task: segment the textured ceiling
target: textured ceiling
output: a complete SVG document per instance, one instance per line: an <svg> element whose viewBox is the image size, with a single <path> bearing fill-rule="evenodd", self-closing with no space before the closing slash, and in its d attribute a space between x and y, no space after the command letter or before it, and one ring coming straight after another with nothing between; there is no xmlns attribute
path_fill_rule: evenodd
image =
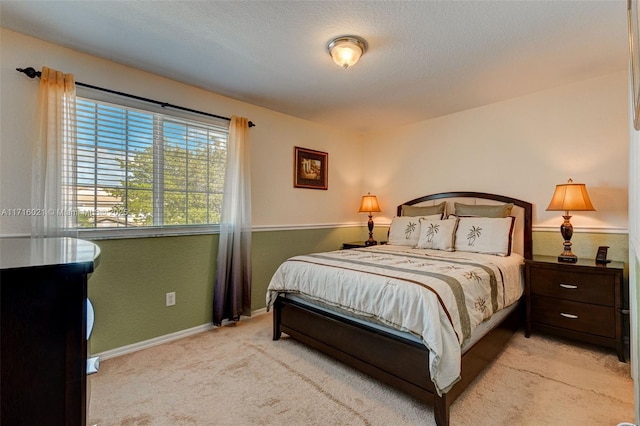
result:
<svg viewBox="0 0 640 426"><path fill-rule="evenodd" d="M0 26L251 103L305 119L363 133L385 126L411 123L626 69L628 46L625 0L597 1L185 1L1 1ZM354 67L344 70L335 65L325 50L326 43L336 35L353 34L366 38L370 49Z"/></svg>

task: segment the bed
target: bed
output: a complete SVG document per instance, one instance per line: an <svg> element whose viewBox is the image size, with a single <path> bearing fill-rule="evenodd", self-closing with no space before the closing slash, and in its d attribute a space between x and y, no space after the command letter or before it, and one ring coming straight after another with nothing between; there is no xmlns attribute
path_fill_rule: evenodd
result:
<svg viewBox="0 0 640 426"><path fill-rule="evenodd" d="M267 291L267 309L273 309L273 339L278 341L283 333L419 399L433 404L436 425L449 425L450 405L474 379L499 353L523 321L523 261L532 257L532 207L530 203L507 196L473 192L447 192L420 197L400 205L390 227L389 244L363 248L297 256L287 260L276 271ZM417 235L408 231L418 228Z"/></svg>

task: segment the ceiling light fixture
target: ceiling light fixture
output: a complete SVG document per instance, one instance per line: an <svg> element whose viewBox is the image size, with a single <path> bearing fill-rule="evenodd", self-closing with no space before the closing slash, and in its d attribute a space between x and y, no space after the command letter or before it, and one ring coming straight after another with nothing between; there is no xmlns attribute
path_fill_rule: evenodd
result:
<svg viewBox="0 0 640 426"><path fill-rule="evenodd" d="M331 40L326 47L334 62L345 69L356 64L362 55L367 51L368 45L366 41L362 38L357 36L350 35L337 37Z"/></svg>

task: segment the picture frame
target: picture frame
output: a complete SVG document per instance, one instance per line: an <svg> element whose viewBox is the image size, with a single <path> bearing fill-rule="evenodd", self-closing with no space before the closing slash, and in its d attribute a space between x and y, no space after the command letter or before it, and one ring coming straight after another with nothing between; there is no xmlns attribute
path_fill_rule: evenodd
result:
<svg viewBox="0 0 640 426"><path fill-rule="evenodd" d="M294 147L294 188L302 188L328 190L328 153L299 147Z"/></svg>
<svg viewBox="0 0 640 426"><path fill-rule="evenodd" d="M639 5L638 0L627 0L628 30L631 73L632 85L633 107L633 121L635 130L640 130L640 122L639 118L640 114L640 26L638 18L639 14L638 11Z"/></svg>

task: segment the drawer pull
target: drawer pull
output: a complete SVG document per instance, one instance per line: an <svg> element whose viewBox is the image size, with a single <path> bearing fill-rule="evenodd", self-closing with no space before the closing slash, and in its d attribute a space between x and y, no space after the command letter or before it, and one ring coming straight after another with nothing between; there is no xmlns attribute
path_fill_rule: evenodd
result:
<svg viewBox="0 0 640 426"><path fill-rule="evenodd" d="M560 284L560 287L567 289L576 289L579 287L575 285L564 284Z"/></svg>
<svg viewBox="0 0 640 426"><path fill-rule="evenodd" d="M578 316L573 314L564 313L560 313L560 315L566 318L573 319L578 319Z"/></svg>

